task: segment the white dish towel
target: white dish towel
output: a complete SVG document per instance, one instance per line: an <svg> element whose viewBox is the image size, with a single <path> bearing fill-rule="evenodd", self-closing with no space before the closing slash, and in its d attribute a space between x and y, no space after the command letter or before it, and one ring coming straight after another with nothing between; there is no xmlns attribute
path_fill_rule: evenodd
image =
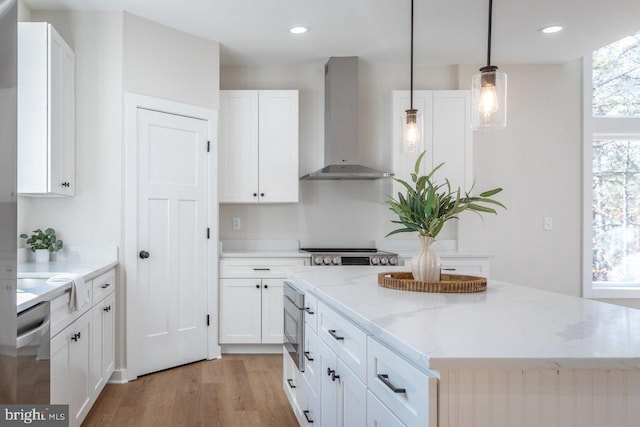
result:
<svg viewBox="0 0 640 427"><path fill-rule="evenodd" d="M69 304L69 309L72 311L84 305L88 301L89 297L86 284L83 277L79 274L75 273L61 273L63 274L58 274L46 280L48 284L58 284L64 282L71 282L71 294Z"/></svg>

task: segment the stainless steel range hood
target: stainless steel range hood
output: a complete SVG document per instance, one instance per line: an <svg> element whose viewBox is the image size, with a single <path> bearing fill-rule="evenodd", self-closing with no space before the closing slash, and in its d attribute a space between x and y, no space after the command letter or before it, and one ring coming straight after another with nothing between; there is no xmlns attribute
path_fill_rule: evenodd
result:
<svg viewBox="0 0 640 427"><path fill-rule="evenodd" d="M386 172L360 165L357 159L358 125L358 57L331 57L325 67L325 163L325 167L315 172L310 173L300 178L302 180L370 180L394 176L392 172Z"/></svg>

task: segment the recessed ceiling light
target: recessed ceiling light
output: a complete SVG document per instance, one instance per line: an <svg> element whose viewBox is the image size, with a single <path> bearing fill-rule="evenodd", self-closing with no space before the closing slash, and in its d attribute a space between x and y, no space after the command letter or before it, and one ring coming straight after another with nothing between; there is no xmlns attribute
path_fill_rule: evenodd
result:
<svg viewBox="0 0 640 427"><path fill-rule="evenodd" d="M300 34L305 33L308 31L308 27L298 26L290 29L290 33L295 34Z"/></svg>
<svg viewBox="0 0 640 427"><path fill-rule="evenodd" d="M559 32L563 30L563 27L559 25L552 25L550 26L544 27L538 30L542 33L547 34L555 33Z"/></svg>

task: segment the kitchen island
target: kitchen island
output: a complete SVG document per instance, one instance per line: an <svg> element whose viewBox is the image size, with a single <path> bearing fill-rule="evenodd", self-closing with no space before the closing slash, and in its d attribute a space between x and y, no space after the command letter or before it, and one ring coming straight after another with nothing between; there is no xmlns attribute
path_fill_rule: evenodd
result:
<svg viewBox="0 0 640 427"><path fill-rule="evenodd" d="M467 294L435 294L400 291L381 287L377 284L377 273L394 269L371 267L309 267L291 271L290 282L363 331L368 336L367 351L379 345L389 350L431 379L437 378L437 387L430 387L430 395L423 405L429 405L428 418L421 425L456 426L640 426L640 311L628 308L490 280L486 292ZM413 424L400 416L404 406L420 406L401 401L403 393L390 393L397 402L385 403L403 424ZM375 390L376 377L368 375L363 382L369 391Z"/></svg>

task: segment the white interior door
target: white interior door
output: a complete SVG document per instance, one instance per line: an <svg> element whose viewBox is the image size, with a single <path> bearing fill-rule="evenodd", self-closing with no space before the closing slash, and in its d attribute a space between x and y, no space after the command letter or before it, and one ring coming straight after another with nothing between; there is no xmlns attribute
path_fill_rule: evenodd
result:
<svg viewBox="0 0 640 427"><path fill-rule="evenodd" d="M139 254L137 262L136 305L140 315L128 321L139 321L138 327L136 375L140 375L207 358L207 303L208 173L207 144L208 124L205 120L137 108L137 250Z"/></svg>

